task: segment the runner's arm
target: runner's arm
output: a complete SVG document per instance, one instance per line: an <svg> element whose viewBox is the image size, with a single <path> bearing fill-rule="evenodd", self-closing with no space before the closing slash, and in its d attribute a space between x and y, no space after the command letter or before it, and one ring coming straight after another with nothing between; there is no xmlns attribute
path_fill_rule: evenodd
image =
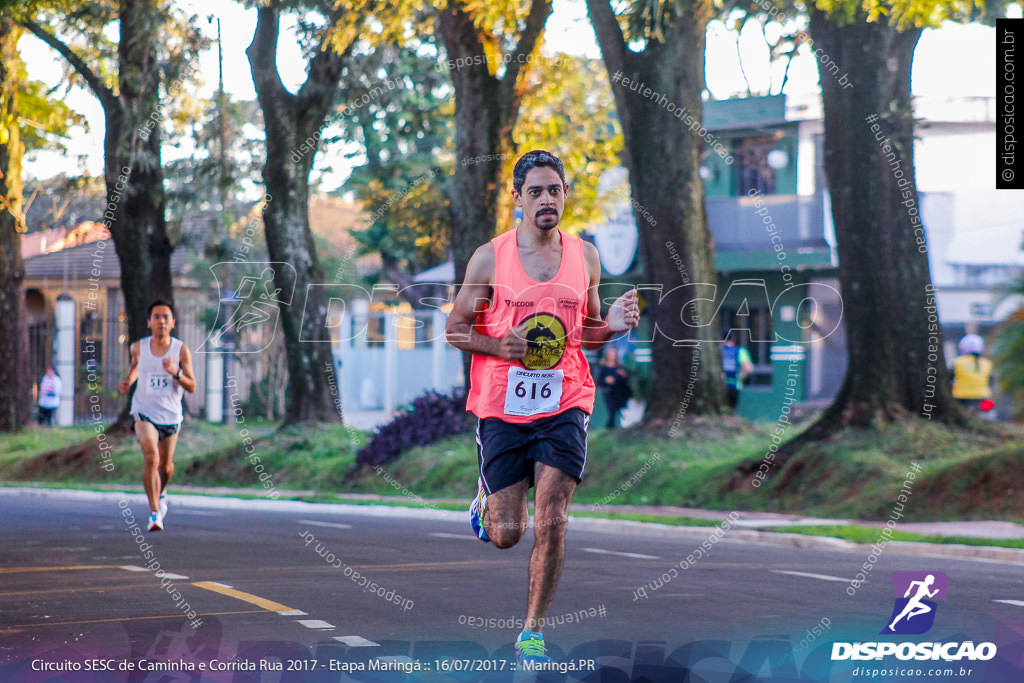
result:
<svg viewBox="0 0 1024 683"><path fill-rule="evenodd" d="M526 353L525 324L512 329L503 337L499 338L483 334L476 329L477 318L490 306L490 291L494 275L494 251L491 242L478 248L468 263L464 282L457 294L446 324L446 342L463 351L479 355L491 355L510 360L520 360Z"/></svg>
<svg viewBox="0 0 1024 683"><path fill-rule="evenodd" d="M187 392L192 393L196 390L196 383L193 370L191 354L187 345L182 344L179 359L179 368L181 371L181 376L177 380Z"/></svg>
<svg viewBox="0 0 1024 683"><path fill-rule="evenodd" d="M127 377L119 383L119 393L127 393L131 385L137 380L138 376L139 342L137 341L130 346L130 367Z"/></svg>
<svg viewBox="0 0 1024 683"><path fill-rule="evenodd" d="M613 304L604 320L600 316L600 301L598 289L601 269L598 251L593 244L584 243L584 251L589 283L582 333L582 347L588 349L598 349L614 335L634 329L639 321L639 310L635 289L627 292L619 297Z"/></svg>

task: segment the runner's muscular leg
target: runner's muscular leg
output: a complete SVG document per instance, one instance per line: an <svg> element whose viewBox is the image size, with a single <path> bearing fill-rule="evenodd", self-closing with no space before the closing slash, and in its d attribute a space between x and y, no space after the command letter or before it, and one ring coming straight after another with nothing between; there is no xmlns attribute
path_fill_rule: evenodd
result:
<svg viewBox="0 0 1024 683"><path fill-rule="evenodd" d="M174 472L174 467L173 458L176 444L178 439L179 432L167 438L158 442L159 460L159 474L160 486L158 494L166 490L168 484Z"/></svg>
<svg viewBox="0 0 1024 683"><path fill-rule="evenodd" d="M563 566L565 538L569 506L576 486L576 479L556 468L536 462L536 486L534 523L535 543L531 556L529 571L529 592L526 628L540 632L542 628L542 622L547 616Z"/></svg>
<svg viewBox="0 0 1024 683"><path fill-rule="evenodd" d="M528 517L527 496L529 489L528 479L524 479L516 483L487 495L483 526L494 546L501 549L510 548L517 544L522 537L528 525Z"/></svg>
<svg viewBox="0 0 1024 683"><path fill-rule="evenodd" d="M151 510L155 512L158 508L158 499L160 491L159 462L158 434L156 428L151 424L142 420L137 420L134 426L134 430L143 452L144 462L143 482Z"/></svg>

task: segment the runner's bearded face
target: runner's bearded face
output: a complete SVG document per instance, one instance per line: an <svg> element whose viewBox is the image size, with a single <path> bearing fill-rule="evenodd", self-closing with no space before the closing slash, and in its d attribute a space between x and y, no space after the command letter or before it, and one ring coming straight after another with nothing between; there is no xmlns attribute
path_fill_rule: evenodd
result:
<svg viewBox="0 0 1024 683"><path fill-rule="evenodd" d="M557 227L564 209L565 195L565 186L557 172L553 169L546 167L538 167L530 170L525 177L521 194L516 195L517 202L523 210L524 218L531 218L535 226L543 231L547 231Z"/></svg>

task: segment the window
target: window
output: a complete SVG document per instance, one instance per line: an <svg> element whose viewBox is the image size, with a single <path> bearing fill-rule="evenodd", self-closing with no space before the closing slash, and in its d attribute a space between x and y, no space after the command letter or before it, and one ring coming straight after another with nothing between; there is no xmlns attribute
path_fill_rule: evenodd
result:
<svg viewBox="0 0 1024 683"><path fill-rule="evenodd" d="M762 194L774 194L776 190L776 171L769 166L767 161L768 153L775 149L778 143L774 138L770 139L761 138L754 140L739 140L734 151L736 174L737 172L736 194L743 195L756 191Z"/></svg>

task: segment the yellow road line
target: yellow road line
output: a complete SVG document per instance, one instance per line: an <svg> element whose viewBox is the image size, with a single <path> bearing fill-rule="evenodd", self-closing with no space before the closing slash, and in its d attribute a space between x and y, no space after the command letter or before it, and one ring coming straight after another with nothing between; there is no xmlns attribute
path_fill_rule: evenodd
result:
<svg viewBox="0 0 1024 683"><path fill-rule="evenodd" d="M67 571L76 570L97 569L118 568L122 565L88 565L86 566L46 566L24 567L4 568L0 569L0 574L32 572L55 571Z"/></svg>
<svg viewBox="0 0 1024 683"><path fill-rule="evenodd" d="M136 617L123 617L107 619L58 622L41 622L37 623L16 625L0 630L0 633L10 633L20 629L25 629L48 626L65 625L73 625L141 620L180 618L186 618L183 613L176 614ZM237 611L206 613L200 613L195 616L214 616L240 614L244 614L261 613L261 610L247 610L243 611Z"/></svg>
<svg viewBox="0 0 1024 683"><path fill-rule="evenodd" d="M276 612L285 611L291 611L294 609L278 603L255 595L237 590L215 582L197 582L190 585L192 585L238 599L260 607L268 611Z"/></svg>

